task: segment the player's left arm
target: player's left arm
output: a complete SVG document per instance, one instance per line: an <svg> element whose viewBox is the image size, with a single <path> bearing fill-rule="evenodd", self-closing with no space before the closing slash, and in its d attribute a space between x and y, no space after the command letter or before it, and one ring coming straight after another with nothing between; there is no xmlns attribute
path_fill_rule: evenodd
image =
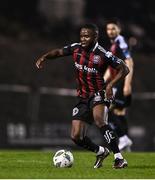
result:
<svg viewBox="0 0 155 180"><path fill-rule="evenodd" d="M126 59L125 58L125 63L129 70L129 72L127 76L125 78L123 92L124 96L128 96L131 95L132 91L132 83L133 75L134 63L132 58L131 57Z"/></svg>
<svg viewBox="0 0 155 180"><path fill-rule="evenodd" d="M111 77L110 69L108 67L105 72L103 77L106 83Z"/></svg>
<svg viewBox="0 0 155 180"><path fill-rule="evenodd" d="M113 97L113 93L112 89L115 84L122 79L124 79L127 75L129 73L129 69L123 61L124 60L119 59L115 57L117 60L116 60L118 63L116 67L116 64L114 68L117 70L117 73L115 77L109 81L106 87L106 95L108 99L111 99Z"/></svg>
<svg viewBox="0 0 155 180"><path fill-rule="evenodd" d="M134 65L133 60L130 53L127 42L126 41L124 37L122 36L120 36L119 41L119 46L122 51L123 55L125 60L124 61L126 65L129 69L130 72L128 74L125 78L124 86L123 91L124 96L130 96L132 91L132 85L133 71L133 67Z"/></svg>

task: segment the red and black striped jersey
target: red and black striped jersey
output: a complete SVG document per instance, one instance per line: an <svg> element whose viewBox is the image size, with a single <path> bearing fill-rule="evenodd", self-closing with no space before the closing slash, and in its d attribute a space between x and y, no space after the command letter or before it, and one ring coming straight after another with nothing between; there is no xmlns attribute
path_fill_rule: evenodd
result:
<svg viewBox="0 0 155 180"><path fill-rule="evenodd" d="M117 67L121 60L114 56L113 56L111 52L107 51L97 43L95 45L89 52L85 51L82 47L80 43L74 43L63 48L63 54L67 56L72 55L74 61L76 74L76 78L78 87L77 88L78 96L85 98L87 98L91 96L95 93L101 91L106 88L105 87L105 83L103 77L103 73L104 75L105 71L109 65L115 68Z"/></svg>

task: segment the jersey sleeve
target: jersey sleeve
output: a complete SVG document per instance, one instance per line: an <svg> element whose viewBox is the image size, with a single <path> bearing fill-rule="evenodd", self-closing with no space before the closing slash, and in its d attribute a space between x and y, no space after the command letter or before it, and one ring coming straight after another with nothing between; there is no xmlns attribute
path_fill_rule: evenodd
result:
<svg viewBox="0 0 155 180"><path fill-rule="evenodd" d="M65 56L72 55L74 51L80 44L78 43L74 43L63 47L63 53Z"/></svg>
<svg viewBox="0 0 155 180"><path fill-rule="evenodd" d="M114 68L115 68L124 60L122 60L115 56L109 51L108 50L105 54L105 57L106 63Z"/></svg>
<svg viewBox="0 0 155 180"><path fill-rule="evenodd" d="M120 48L125 59L131 58L131 55L129 50L128 45L125 40L123 36L119 36L118 40L119 48Z"/></svg>

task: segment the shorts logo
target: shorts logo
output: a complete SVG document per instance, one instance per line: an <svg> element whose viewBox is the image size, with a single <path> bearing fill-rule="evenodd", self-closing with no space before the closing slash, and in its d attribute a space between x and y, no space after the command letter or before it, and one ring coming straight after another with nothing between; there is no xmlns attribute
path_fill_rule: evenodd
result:
<svg viewBox="0 0 155 180"><path fill-rule="evenodd" d="M113 132L108 130L106 131L104 136L108 144L112 141L111 140L115 138L113 135Z"/></svg>
<svg viewBox="0 0 155 180"><path fill-rule="evenodd" d="M77 113L78 115L79 110L76 106L73 110L72 116L73 115L74 117Z"/></svg>
<svg viewBox="0 0 155 180"><path fill-rule="evenodd" d="M94 101L97 102L101 101L102 99L103 98L99 95L98 95L94 97Z"/></svg>
<svg viewBox="0 0 155 180"><path fill-rule="evenodd" d="M94 59L93 60L94 64L98 64L99 63L101 59L99 55L94 55Z"/></svg>

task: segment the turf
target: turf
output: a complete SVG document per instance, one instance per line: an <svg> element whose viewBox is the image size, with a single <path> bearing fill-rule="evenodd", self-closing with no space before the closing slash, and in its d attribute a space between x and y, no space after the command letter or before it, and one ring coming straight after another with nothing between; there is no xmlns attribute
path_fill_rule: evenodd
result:
<svg viewBox="0 0 155 180"><path fill-rule="evenodd" d="M155 179L155 153L124 153L124 156L128 161L129 166L125 169L121 169L117 170L112 168L113 160L113 155L111 154L104 162L104 166L99 169L93 169L93 164L95 160L95 157L93 153L84 152L80 151L73 151L75 161L73 167L69 168L55 168L52 163L53 152L35 151L6 151L2 150L4 151L0 151L0 178L3 179L34 179L32 178L39 179L71 179L76 178L87 179L91 178L96 179L123 179L121 178L128 179Z"/></svg>

